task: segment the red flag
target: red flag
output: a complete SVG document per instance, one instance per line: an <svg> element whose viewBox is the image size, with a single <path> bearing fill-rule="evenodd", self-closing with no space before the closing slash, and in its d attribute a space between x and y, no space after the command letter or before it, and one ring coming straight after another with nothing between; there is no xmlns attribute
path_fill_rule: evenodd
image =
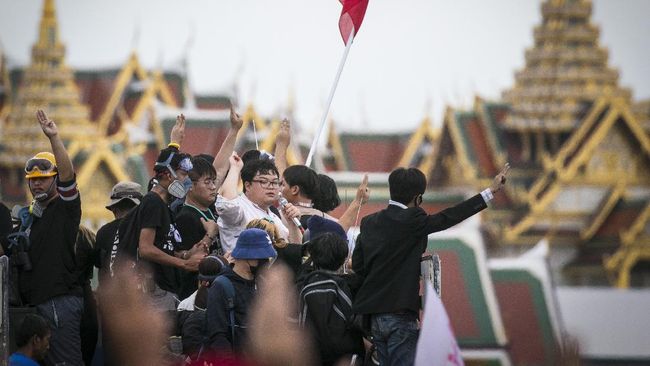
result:
<svg viewBox="0 0 650 366"><path fill-rule="evenodd" d="M369 0L340 0L343 7L339 21L339 27L342 38L346 46L351 33L352 31L355 37L361 26Z"/></svg>

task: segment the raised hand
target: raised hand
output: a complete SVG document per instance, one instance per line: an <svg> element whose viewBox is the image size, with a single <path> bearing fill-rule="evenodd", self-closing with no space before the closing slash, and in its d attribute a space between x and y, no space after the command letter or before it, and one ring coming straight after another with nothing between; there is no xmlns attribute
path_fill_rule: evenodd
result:
<svg viewBox="0 0 650 366"><path fill-rule="evenodd" d="M510 167L509 163L506 163L501 171L496 175L490 188L493 194L494 193L495 193L502 189L502 188L505 184L507 180L507 174L510 168Z"/></svg>
<svg viewBox="0 0 650 366"><path fill-rule="evenodd" d="M282 145L283 146L287 146L290 144L291 136L290 130L291 128L290 121L286 118L284 118L280 124L280 128L276 137L276 144Z"/></svg>
<svg viewBox="0 0 650 366"><path fill-rule="evenodd" d="M241 116L237 113L235 111L233 106L231 104L230 111L230 117L231 129L239 130L243 125L243 120Z"/></svg>
<svg viewBox="0 0 650 366"><path fill-rule="evenodd" d="M361 204L368 202L370 194L370 191L368 187L368 174L366 173L361 183L358 188L355 199Z"/></svg>
<svg viewBox="0 0 650 366"><path fill-rule="evenodd" d="M170 134L170 143L176 143L182 145L183 140L185 136L185 115L181 114L177 116L175 125L173 127Z"/></svg>
<svg viewBox="0 0 650 366"><path fill-rule="evenodd" d="M47 117L46 113L40 109L36 113L37 119L43 131L48 138L58 135L58 129L55 123Z"/></svg>
<svg viewBox="0 0 650 366"><path fill-rule="evenodd" d="M239 170L241 170L242 169L244 164L242 159L236 154L238 153L233 152L229 159L231 169L233 167Z"/></svg>

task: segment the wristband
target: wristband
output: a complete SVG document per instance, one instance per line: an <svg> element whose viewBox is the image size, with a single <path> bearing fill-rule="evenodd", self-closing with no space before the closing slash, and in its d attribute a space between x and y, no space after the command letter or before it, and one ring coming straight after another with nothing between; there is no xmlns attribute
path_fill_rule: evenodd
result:
<svg viewBox="0 0 650 366"><path fill-rule="evenodd" d="M175 142L170 142L168 145L168 147L172 147L177 149L180 150L180 144L179 144Z"/></svg>
<svg viewBox="0 0 650 366"><path fill-rule="evenodd" d="M216 235L215 237L211 237L206 231L205 237L206 236L212 241L214 241L216 239Z"/></svg>
<svg viewBox="0 0 650 366"><path fill-rule="evenodd" d="M188 252L189 251L183 251L181 255L181 259L186 260L186 259Z"/></svg>

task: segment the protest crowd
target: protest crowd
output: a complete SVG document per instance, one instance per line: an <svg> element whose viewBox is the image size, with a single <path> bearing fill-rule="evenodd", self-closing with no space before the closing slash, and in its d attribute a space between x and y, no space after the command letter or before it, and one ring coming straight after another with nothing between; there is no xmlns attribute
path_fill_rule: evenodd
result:
<svg viewBox="0 0 650 366"><path fill-rule="evenodd" d="M160 151L147 188L128 181L118 182L106 196L107 207L116 217L95 232L81 225L83 192L77 189L74 169L55 123L40 109L35 117L52 149L39 153L25 163L25 175L33 200L27 207L0 207L2 251L10 259L10 304L24 316L11 318L13 352L9 365L297 365L409 365L414 363L422 310L420 264L430 234L455 225L482 210L506 182L507 166L495 177L492 186L461 203L434 214L420 207L427 184L424 173L414 168L396 168L388 178L390 198L384 210L359 218L360 207L370 199L367 175L360 183L356 195L339 218L329 215L341 203L333 180L305 165L287 166L286 152L291 140L289 120L283 120L273 154L252 149L239 155L234 149L243 118L231 107L229 132L216 156L183 154L185 118L180 114L172 130L169 145ZM91 288L91 277L97 272L98 288Z"/></svg>

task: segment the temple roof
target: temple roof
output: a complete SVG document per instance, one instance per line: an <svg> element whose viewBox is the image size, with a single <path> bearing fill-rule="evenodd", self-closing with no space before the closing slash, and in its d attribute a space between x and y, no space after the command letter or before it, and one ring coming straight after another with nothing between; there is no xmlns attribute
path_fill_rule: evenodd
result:
<svg viewBox="0 0 650 366"><path fill-rule="evenodd" d="M541 24L534 29L534 46L525 52L526 63L525 68L515 74L515 85L503 93L504 100L511 104L512 112L508 117L505 124L507 128L521 130L544 130L565 131L575 129L581 121L580 114L584 112L587 103L601 96L621 97L628 101L631 97L631 92L618 86L619 73L608 66L608 52L598 43L599 29L590 20L592 6L590 0L547 0L541 6L543 18Z"/></svg>

